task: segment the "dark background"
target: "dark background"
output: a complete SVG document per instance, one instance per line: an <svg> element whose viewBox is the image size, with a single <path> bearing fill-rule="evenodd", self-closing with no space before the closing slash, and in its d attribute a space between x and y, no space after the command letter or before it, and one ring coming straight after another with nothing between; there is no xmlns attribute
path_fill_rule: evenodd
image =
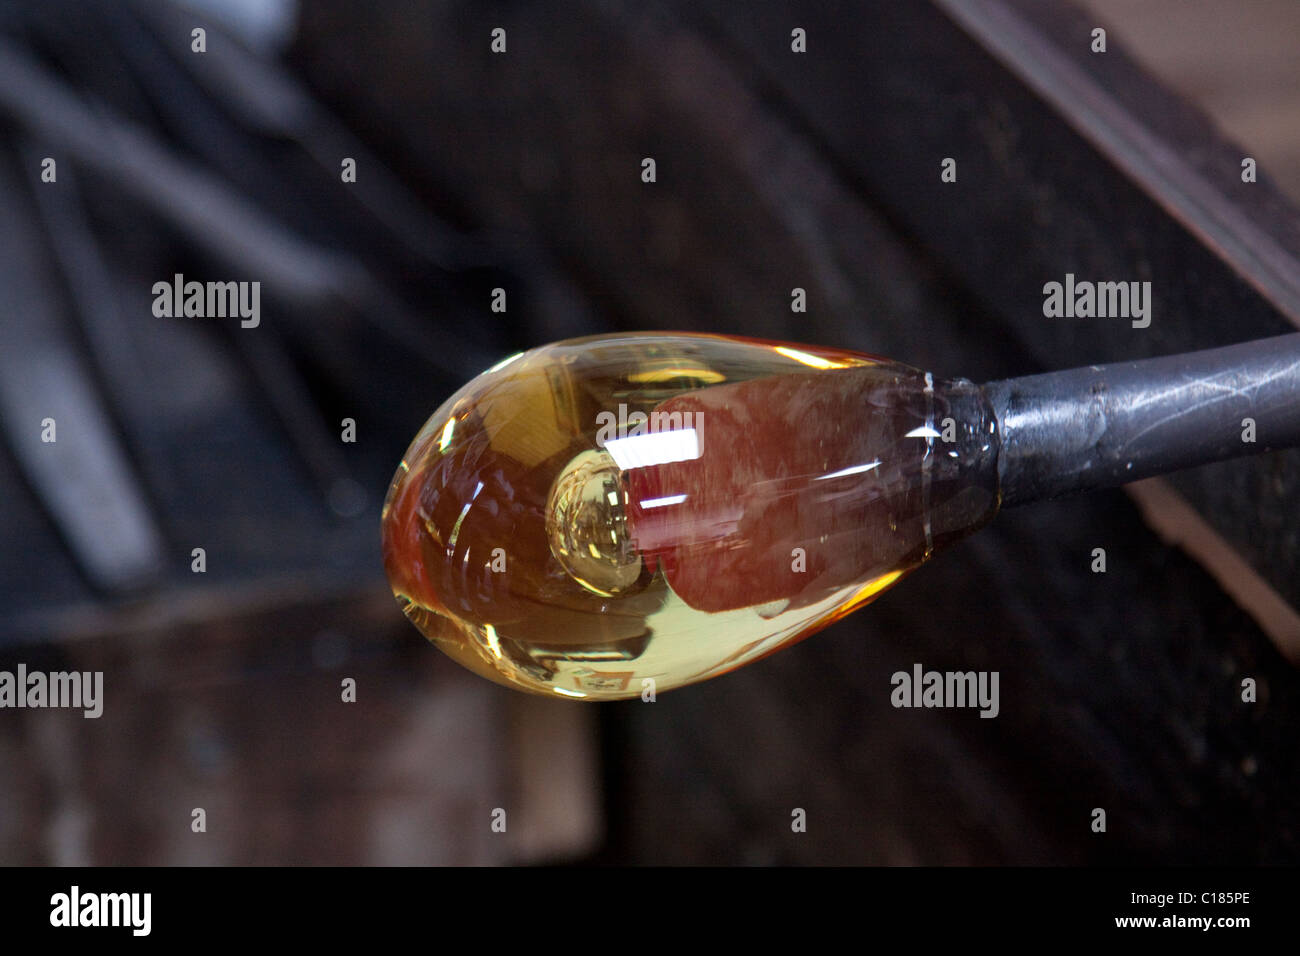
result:
<svg viewBox="0 0 1300 956"><path fill-rule="evenodd" d="M1161 4L955 3L962 10L1002 12L1042 41L1008 62L932 2L733 5L703 2L195 4L0 3L0 489L0 666L105 671L105 716L0 710L0 863L1273 863L1299 860L1296 647L1300 639L1300 461L1294 451L1197 470L1132 495L1119 491L1011 510L870 606L803 644L724 678L642 702L585 706L525 697L468 675L427 645L399 614L378 563L378 513L389 477L418 426L459 384L509 352L568 336L642 328L714 331L862 349L974 381L1235 342L1296 328L1299 182L1296 8L1283 3ZM1068 273L1154 282L1153 324L1042 318L1041 286ZM1001 672L1001 715L891 708L889 674L912 666ZM153 317L151 286L180 272L188 278L262 281L262 323ZM1102 94L1100 117L1125 117L1180 160L1143 179L1143 151L1098 140L1077 87L1052 91L1069 67ZM1056 65L1043 89L1022 72L1036 51ZM37 437L51 407L62 414L56 454ZM1243 155L1258 158L1260 182L1240 182ZM1108 26L1108 52L1090 53L1090 30ZM791 288L807 289L809 313L790 313ZM958 183L939 182L945 156L958 158ZM790 52L792 28L808 30L808 53ZM492 28L507 30L507 53L490 53ZM39 180L45 156L58 159L57 183ZM340 182L342 158L357 159L357 182ZM1240 701L1244 677L1259 682L1257 703ZM207 29L207 53L191 52L193 27ZM644 156L656 158L658 182L640 181ZM495 287L509 294L504 316L488 308ZM1095 547L1107 549L1107 573L1089 571ZM489 830L496 807L510 814L505 835ZM339 700L345 677L357 680L357 703ZM207 571L191 573L192 548L206 549ZM339 441L343 418L356 420L357 442ZM807 833L791 832L792 809L807 811ZM1090 829L1095 807L1107 810L1107 832Z"/></svg>

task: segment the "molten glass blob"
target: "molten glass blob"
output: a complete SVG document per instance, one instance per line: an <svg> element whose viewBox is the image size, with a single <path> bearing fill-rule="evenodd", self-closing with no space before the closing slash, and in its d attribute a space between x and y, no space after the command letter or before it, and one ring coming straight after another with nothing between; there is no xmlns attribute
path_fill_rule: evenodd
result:
<svg viewBox="0 0 1300 956"><path fill-rule="evenodd" d="M720 336L661 333L595 337L552 344L509 358L467 384L435 412L415 438L393 481L383 511L383 552L391 584L408 618L446 653L479 674L520 689L587 700L633 697L717 676L795 642L862 606L928 558L934 549L984 525L998 509L996 421L980 389L966 382L935 382L928 373L865 354Z"/></svg>

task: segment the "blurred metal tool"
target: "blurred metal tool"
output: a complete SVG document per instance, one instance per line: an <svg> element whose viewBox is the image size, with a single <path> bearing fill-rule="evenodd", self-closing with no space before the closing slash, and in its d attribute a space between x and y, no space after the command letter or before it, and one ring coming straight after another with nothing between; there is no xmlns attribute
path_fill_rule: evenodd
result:
<svg viewBox="0 0 1300 956"><path fill-rule="evenodd" d="M18 461L92 583L109 592L131 591L157 579L163 565L163 542L146 499L88 369L56 306L61 298L31 240L39 231L23 199L25 190L11 170L12 160L7 156L0 164L0 194L7 197L6 215L0 218L0 399L0 423Z"/></svg>

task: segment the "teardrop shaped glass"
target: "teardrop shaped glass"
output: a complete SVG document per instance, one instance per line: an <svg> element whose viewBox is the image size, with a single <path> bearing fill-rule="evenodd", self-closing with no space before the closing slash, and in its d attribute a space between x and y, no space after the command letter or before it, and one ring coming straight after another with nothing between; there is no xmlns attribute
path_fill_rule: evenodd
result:
<svg viewBox="0 0 1300 956"><path fill-rule="evenodd" d="M382 517L384 563L394 591L408 618L446 653L477 673L518 689L587 700L634 697L714 677L796 642L873 599L945 544L984 525L998 509L996 421L981 390L967 382L935 382L928 373L867 354L733 337L677 333L640 333L569 340L513 356L469 382L432 415L411 444L389 490Z"/></svg>

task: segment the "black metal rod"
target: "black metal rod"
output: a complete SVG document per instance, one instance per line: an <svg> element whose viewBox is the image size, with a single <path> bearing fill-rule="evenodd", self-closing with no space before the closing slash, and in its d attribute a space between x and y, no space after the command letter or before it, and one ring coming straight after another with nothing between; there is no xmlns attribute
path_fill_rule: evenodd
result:
<svg viewBox="0 0 1300 956"><path fill-rule="evenodd" d="M1300 445L1300 337L1298 333L1204 351L1103 366L1093 366L990 383L983 387L996 415L1002 440L998 469L1004 506L1108 487L1216 461Z"/></svg>

